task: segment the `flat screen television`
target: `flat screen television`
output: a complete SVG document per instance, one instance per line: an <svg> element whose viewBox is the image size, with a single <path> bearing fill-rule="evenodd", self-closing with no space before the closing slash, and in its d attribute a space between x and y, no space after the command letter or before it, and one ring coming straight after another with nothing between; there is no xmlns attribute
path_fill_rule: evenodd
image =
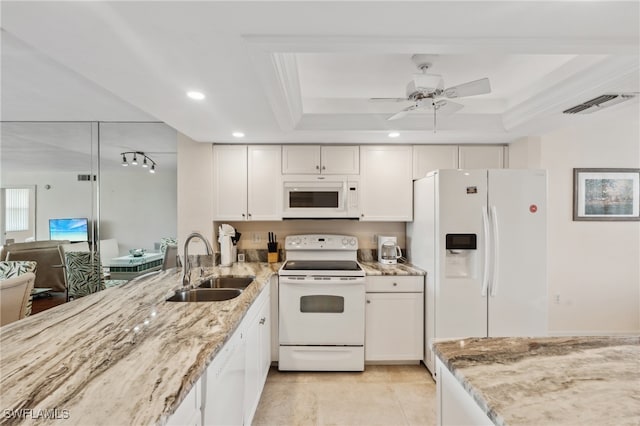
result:
<svg viewBox="0 0 640 426"><path fill-rule="evenodd" d="M72 242L78 242L89 241L89 233L88 218L60 218L58 219L49 219L49 236L51 240L68 240Z"/></svg>

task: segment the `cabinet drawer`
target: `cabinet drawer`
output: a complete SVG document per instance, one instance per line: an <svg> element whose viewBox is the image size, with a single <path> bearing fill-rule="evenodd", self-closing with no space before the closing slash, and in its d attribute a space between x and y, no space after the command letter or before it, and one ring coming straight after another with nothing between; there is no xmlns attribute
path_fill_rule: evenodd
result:
<svg viewBox="0 0 640 426"><path fill-rule="evenodd" d="M368 276L366 279L366 292L424 292L424 276Z"/></svg>

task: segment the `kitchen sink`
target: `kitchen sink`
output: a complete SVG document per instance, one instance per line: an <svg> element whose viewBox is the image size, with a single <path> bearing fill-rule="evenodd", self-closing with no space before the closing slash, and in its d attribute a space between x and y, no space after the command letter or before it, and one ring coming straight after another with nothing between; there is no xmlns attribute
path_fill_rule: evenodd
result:
<svg viewBox="0 0 640 426"><path fill-rule="evenodd" d="M244 289L248 286L254 281L255 277L250 276L250 277L222 276L218 276L207 279L200 284L199 283L198 288L203 289Z"/></svg>
<svg viewBox="0 0 640 426"><path fill-rule="evenodd" d="M198 288L196 289L184 290L179 290L166 301L173 302L202 302L223 301L232 299L239 296L242 292L242 290L234 288Z"/></svg>

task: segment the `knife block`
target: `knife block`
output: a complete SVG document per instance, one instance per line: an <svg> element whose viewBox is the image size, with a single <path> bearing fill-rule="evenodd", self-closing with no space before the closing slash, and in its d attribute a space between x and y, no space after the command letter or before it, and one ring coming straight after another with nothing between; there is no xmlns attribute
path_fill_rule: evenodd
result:
<svg viewBox="0 0 640 426"><path fill-rule="evenodd" d="M268 263L274 263L278 262L278 253L277 251L275 252L269 252L267 253L267 257Z"/></svg>

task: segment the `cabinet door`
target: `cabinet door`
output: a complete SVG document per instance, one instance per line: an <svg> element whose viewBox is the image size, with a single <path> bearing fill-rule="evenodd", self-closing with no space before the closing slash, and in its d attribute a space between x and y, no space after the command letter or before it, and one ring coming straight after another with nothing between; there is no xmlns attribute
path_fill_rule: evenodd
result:
<svg viewBox="0 0 640 426"><path fill-rule="evenodd" d="M471 146L459 146L459 168L464 169L505 168L505 151L506 147L499 145L475 145Z"/></svg>
<svg viewBox="0 0 640 426"><path fill-rule="evenodd" d="M321 174L359 174L359 146L321 146Z"/></svg>
<svg viewBox="0 0 640 426"><path fill-rule="evenodd" d="M202 424L202 417L200 399L200 394L202 386L201 380L198 380L177 409L171 416L166 423L167 426L197 426Z"/></svg>
<svg viewBox="0 0 640 426"><path fill-rule="evenodd" d="M320 147L316 145L284 145L282 148L282 174L320 174Z"/></svg>
<svg viewBox="0 0 640 426"><path fill-rule="evenodd" d="M247 147L239 145L214 145L213 152L213 176L214 204L213 208L214 214L214 220L245 220L247 209ZM197 181L192 184L197 185Z"/></svg>
<svg viewBox="0 0 640 426"><path fill-rule="evenodd" d="M249 146L247 150L248 181L247 192L247 220L282 220L282 195L281 160L281 146L277 145L258 145L254 146Z"/></svg>
<svg viewBox="0 0 640 426"><path fill-rule="evenodd" d="M419 360L423 359L423 293L366 293L365 356L365 361L386 361Z"/></svg>
<svg viewBox="0 0 640 426"><path fill-rule="evenodd" d="M360 146L361 170L360 180L361 204L361 221L411 221L413 210L412 151L412 146L373 146Z"/></svg>
<svg viewBox="0 0 640 426"><path fill-rule="evenodd" d="M413 179L418 179L426 176L428 172L439 169L458 169L458 145L415 145L413 148Z"/></svg>
<svg viewBox="0 0 640 426"><path fill-rule="evenodd" d="M248 312L243 324L246 320L246 344L244 408L244 424L249 425L252 421L259 402L271 361L270 310L270 287L266 286L262 291Z"/></svg>
<svg viewBox="0 0 640 426"><path fill-rule="evenodd" d="M241 425L243 421L245 354L244 330L238 329L207 369L205 386L203 394L204 406L204 413L203 422L207 425Z"/></svg>

